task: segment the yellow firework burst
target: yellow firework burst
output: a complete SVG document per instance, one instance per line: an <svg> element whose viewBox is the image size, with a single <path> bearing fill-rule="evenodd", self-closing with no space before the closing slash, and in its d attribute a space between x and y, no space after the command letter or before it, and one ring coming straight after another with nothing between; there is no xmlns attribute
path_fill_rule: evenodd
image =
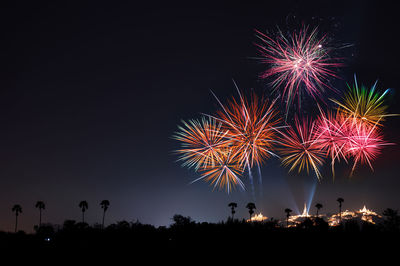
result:
<svg viewBox="0 0 400 266"><path fill-rule="evenodd" d="M361 87L358 86L356 76L355 81L353 88L348 85L349 91L345 95L342 102L334 99L330 99L338 105L338 110L347 116L359 121L365 122L371 125L379 124L383 121L385 117L390 116L386 112L387 106L384 102L385 95L387 94L389 90L385 90L382 94L376 90L377 81L370 89L362 85Z"/></svg>
<svg viewBox="0 0 400 266"><path fill-rule="evenodd" d="M212 167L218 164L220 148L228 143L225 138L226 133L221 129L222 125L213 118L206 118L204 117L200 120L189 120L189 122L182 121L184 126L178 126L179 130L173 137L173 138L181 142L181 149L175 150L180 155L178 161L183 161L182 165L190 168L194 167L196 171L200 168L207 169L208 167Z"/></svg>

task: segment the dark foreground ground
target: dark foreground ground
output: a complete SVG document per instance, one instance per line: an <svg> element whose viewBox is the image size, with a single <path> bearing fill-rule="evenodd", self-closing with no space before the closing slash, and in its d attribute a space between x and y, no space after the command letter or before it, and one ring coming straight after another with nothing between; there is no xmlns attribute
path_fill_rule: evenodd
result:
<svg viewBox="0 0 400 266"><path fill-rule="evenodd" d="M249 263L270 262L271 258L279 258L281 262L290 263L310 262L319 264L327 262L333 262L340 264L350 260L355 262L368 261L373 258L379 258L379 263L398 257L400 250L400 234L398 228L388 224L374 225L366 223L362 224L355 221L348 221L340 226L332 228L322 221L307 221L295 228L285 228L272 221L261 223L247 223L243 221L231 221L216 224L204 223L195 223L188 218L180 216L170 227L158 227L137 223L120 222L103 229L99 227L90 227L86 224L69 221L65 222L63 228L56 231L51 225L44 225L34 234L0 232L0 250L2 257L11 256L18 260L39 261L44 261L48 258L55 262L61 259L65 262L69 260L74 261L83 257L91 262L108 260L115 261L128 258L133 261L140 260L152 261L163 260L178 260L183 263L185 257L190 259L187 263L210 261L232 262L245 261ZM77 261L83 263L81 259ZM15 253L19 254L16 258Z"/></svg>

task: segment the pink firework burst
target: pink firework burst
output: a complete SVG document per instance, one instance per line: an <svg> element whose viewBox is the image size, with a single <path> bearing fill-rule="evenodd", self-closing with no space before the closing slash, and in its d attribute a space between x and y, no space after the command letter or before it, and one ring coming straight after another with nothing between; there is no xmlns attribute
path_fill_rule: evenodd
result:
<svg viewBox="0 0 400 266"><path fill-rule="evenodd" d="M336 68L343 65L337 62L338 58L332 58L329 54L332 49L327 47L327 40L326 36L318 37L316 28L309 32L308 27L303 27L298 33L294 32L289 38L285 37L282 32L274 39L256 30L256 36L261 40L262 44L256 44L262 57L261 62L269 65L269 67L265 72L261 74L260 78L272 78L272 85L275 90L282 89L283 98L286 102L287 111L296 96L300 104L300 95L304 90L315 99L319 98L326 87L332 89L328 84L328 78L338 76L334 73Z"/></svg>
<svg viewBox="0 0 400 266"><path fill-rule="evenodd" d="M348 155L346 149L348 142L349 136L351 136L351 125L348 120L350 120L339 112L335 113L330 112L324 113L320 108L320 114L317 120L317 128L316 139L315 141L321 149L325 151L325 156L331 160L332 175L335 176L335 171L334 167L336 161L340 161L340 159L344 159L347 162Z"/></svg>
<svg viewBox="0 0 400 266"><path fill-rule="evenodd" d="M349 136L346 149L347 153L354 158L354 161L352 169L352 173L353 173L358 163L363 164L368 164L373 171L372 162L381 152L382 146L391 144L384 141L382 134L379 128L377 128L376 124L372 126L365 123L352 121L352 134Z"/></svg>

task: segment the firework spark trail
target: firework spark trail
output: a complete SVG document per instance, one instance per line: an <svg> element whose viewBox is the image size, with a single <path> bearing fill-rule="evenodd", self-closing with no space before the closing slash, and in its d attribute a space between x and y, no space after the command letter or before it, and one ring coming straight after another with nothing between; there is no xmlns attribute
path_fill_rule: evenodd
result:
<svg viewBox="0 0 400 266"><path fill-rule="evenodd" d="M212 118L208 118L203 117L201 121L195 120L190 120L188 123L182 120L183 126L178 126L180 131L175 133L173 138L181 142L181 146L182 148L176 151L180 156L178 161L183 161L182 166L186 166L189 168L194 167L196 171L200 168L204 168L215 165L218 156L219 148L226 145L226 141L224 138L227 132L223 132L221 126L223 125Z"/></svg>
<svg viewBox="0 0 400 266"><path fill-rule="evenodd" d="M203 179L211 183L211 185L214 185L213 189L218 187L221 189L225 187L228 193L236 186L239 185L243 190L245 187L239 176L242 174L243 170L238 164L236 158L232 154L232 150L228 148L223 148L218 152L218 156L216 158L216 163L213 165L209 165L201 169L202 173L201 177L191 182L192 183L196 182Z"/></svg>
<svg viewBox="0 0 400 266"><path fill-rule="evenodd" d="M248 173L253 195L255 198L253 175L251 169L255 165L259 167L265 160L272 156L279 157L272 150L277 142L276 137L276 129L279 128L280 118L275 107L275 101L269 103L268 101L259 99L255 93L252 93L249 99L244 98L235 81L233 81L239 96L239 100L232 98L225 106L211 90L211 92L219 104L222 110L217 111L217 115L211 115L203 114L215 120L222 124L221 130L225 132L224 137L225 141L224 146L232 148L232 156L237 158L239 167L243 170L248 169Z"/></svg>
<svg viewBox="0 0 400 266"><path fill-rule="evenodd" d="M255 201L256 199L255 192L254 181L251 169L249 166L248 162L246 165L247 165L249 179L251 187L251 191L253 200Z"/></svg>
<svg viewBox="0 0 400 266"><path fill-rule="evenodd" d="M347 84L349 91L345 95L342 102L335 99L330 100L337 105L337 109L344 114L348 116L358 120L362 120L372 125L376 124L376 122L378 126L382 125L377 121L383 121L385 117L392 116L396 116L393 114L387 114L386 111L388 106L384 104L384 98L390 89L385 90L382 94L376 91L377 80L374 84L369 90L364 86L359 87L357 81L355 74L354 76L354 83L353 87Z"/></svg>
<svg viewBox="0 0 400 266"><path fill-rule="evenodd" d="M337 78L336 69L342 66L341 58L332 58L333 47L329 47L327 35L319 36L317 28L310 30L309 26L304 26L288 35L279 30L274 38L255 29L255 33L260 42L256 45L261 56L260 61L270 67L259 76L264 79L270 79L274 92L279 91L279 96L273 100L259 98L253 91L248 98L243 96L234 80L233 82L238 94L237 98L233 97L223 104L215 94L211 91L221 108L214 115L206 115L200 120L190 120L179 127L179 131L172 137L181 143L181 148L175 151L179 154L178 161L182 161L182 166L194 169L202 175L193 181L204 180L211 183L214 188L225 188L228 193L237 186L245 189L241 178L247 169L252 195L255 200L253 167L257 167L261 196L262 194L262 180L261 167L270 156L280 158L283 165L289 167L289 172L296 169L299 173L304 170L314 172L318 180L322 178L320 168L326 160L330 160L333 178L335 177L335 163L342 160L348 163L352 158L353 162L351 175L359 164L368 164L373 171L372 163L381 152L384 145L391 145L383 140L383 127L381 123L386 117L395 115L386 113L387 106L384 100L389 90L380 93L376 90L377 82L369 89L364 86L359 86L355 75L353 85L341 100L330 99L336 104L336 112L323 112L317 101L325 102L322 96L326 89L334 90L330 85L330 78ZM315 121L296 116L292 127L285 125L280 125L283 120L278 111L276 100L281 97L286 106L285 124L288 119L289 108L297 101L298 112L301 108L301 98L305 93L316 102L320 111ZM275 152L275 150L282 154L282 159Z"/></svg>
<svg viewBox="0 0 400 266"><path fill-rule="evenodd" d="M299 106L302 90L306 91L309 95L315 99L321 99L321 95L325 88L334 89L327 84L330 77L338 78L335 72L335 68L342 66L342 64L337 62L338 58L331 58L329 55L331 49L326 46L327 42L327 36L317 37L317 27L310 32L306 26L298 32L298 34L294 32L289 38L286 38L283 33L279 30L279 36L275 39L256 30L256 36L261 40L262 44L256 44L262 57L261 62L267 64L270 68L260 75L261 78L271 78L274 90L282 88L283 97L286 101L286 116L294 98L297 96Z"/></svg>
<svg viewBox="0 0 400 266"><path fill-rule="evenodd" d="M255 93L251 94L250 100L245 99L235 83L236 88L239 94L240 102L233 98L225 106L217 99L223 111L218 111L215 119L222 123L222 128L227 131L226 137L235 151L235 156L238 156L239 162L242 166L251 168L255 165L260 165L271 156L279 157L272 151L276 142L276 129L281 120L275 107L275 100L271 104L266 100L259 100Z"/></svg>
<svg viewBox="0 0 400 266"><path fill-rule="evenodd" d="M281 121L275 108L275 100L271 104L266 100L259 100L255 93L252 93L249 100L243 96L235 82L233 81L239 96L239 102L233 97L225 107L218 98L214 95L221 107L222 111L218 111L215 119L223 124L223 129L227 131L226 137L234 151L234 156L237 157L240 165L243 169L247 168L253 196L255 199L254 180L251 168L255 166L259 167L267 159L272 156L278 157L272 150L276 142L276 128Z"/></svg>
<svg viewBox="0 0 400 266"><path fill-rule="evenodd" d="M282 146L278 148L282 157L282 165L290 167L289 172L297 168L299 173L305 169L309 174L309 169L313 170L319 180L322 178L319 168L323 165L324 159L324 154L315 140L317 127L314 122L309 121L306 117L300 120L296 116L293 128L289 127L285 132L281 132L281 139L280 141Z"/></svg>
<svg viewBox="0 0 400 266"><path fill-rule="evenodd" d="M275 100L270 104L266 101L260 100L253 92L249 100L243 97L235 83L239 96L239 101L233 98L225 107L214 94L222 109L216 116L208 115L208 120L203 117L202 121L195 120L191 120L187 123L183 122L184 126L179 126L180 131L176 133L173 138L181 142L181 149L175 151L180 154L179 161L183 161L182 165L202 172L202 176L194 181L203 179L211 182L214 186L225 187L229 192L232 188L232 185L239 185L244 188L243 183L238 176L247 168L253 194L254 194L254 182L251 168L255 166L259 166L267 159L272 156L279 157L272 151L276 142L276 130L280 121L278 114L275 108Z"/></svg>
<svg viewBox="0 0 400 266"><path fill-rule="evenodd" d="M263 183L261 171L260 165L257 165L259 177L260 192L260 196L262 199L263 195Z"/></svg>
<svg viewBox="0 0 400 266"><path fill-rule="evenodd" d="M380 130L377 126L379 124L379 120L372 126L368 123L359 122L361 121L355 122L353 120L352 134L349 138L346 152L354 158L354 161L352 169L351 174L352 175L358 163L362 164L366 163L373 171L372 162L381 152L384 145L393 145L384 141L382 134Z"/></svg>
<svg viewBox="0 0 400 266"><path fill-rule="evenodd" d="M320 115L317 121L317 136L314 141L320 146L322 150L326 152L326 156L331 159L331 164L333 177L335 177L335 169L334 171L335 160L340 161L341 157L347 163L350 158L354 159L352 170L350 176L352 175L357 165L367 163L373 171L372 160L376 159L384 145L392 145L384 141L381 131L378 127L380 120L378 119L372 126L370 121L356 117L345 112L344 113L339 110L334 114L328 112L326 115L320 108Z"/></svg>
<svg viewBox="0 0 400 266"><path fill-rule="evenodd" d="M325 151L325 156L331 159L331 167L333 178L335 177L335 162L343 158L346 163L347 161L347 155L345 151L345 147L348 141L348 138L351 131L351 127L349 127L349 119L344 116L339 112L334 113L330 112L324 113L319 106L320 114L317 119L317 123L316 136L314 142L319 146L322 151Z"/></svg>

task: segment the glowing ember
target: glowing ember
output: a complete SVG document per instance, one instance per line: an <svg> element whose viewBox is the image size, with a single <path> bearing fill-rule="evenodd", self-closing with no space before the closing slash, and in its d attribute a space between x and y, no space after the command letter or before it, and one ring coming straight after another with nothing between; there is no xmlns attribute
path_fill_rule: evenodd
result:
<svg viewBox="0 0 400 266"><path fill-rule="evenodd" d="M269 218L267 217L262 215L261 211L258 215L254 215L254 216L250 218L252 219L248 219L247 222L260 222L265 221Z"/></svg>

